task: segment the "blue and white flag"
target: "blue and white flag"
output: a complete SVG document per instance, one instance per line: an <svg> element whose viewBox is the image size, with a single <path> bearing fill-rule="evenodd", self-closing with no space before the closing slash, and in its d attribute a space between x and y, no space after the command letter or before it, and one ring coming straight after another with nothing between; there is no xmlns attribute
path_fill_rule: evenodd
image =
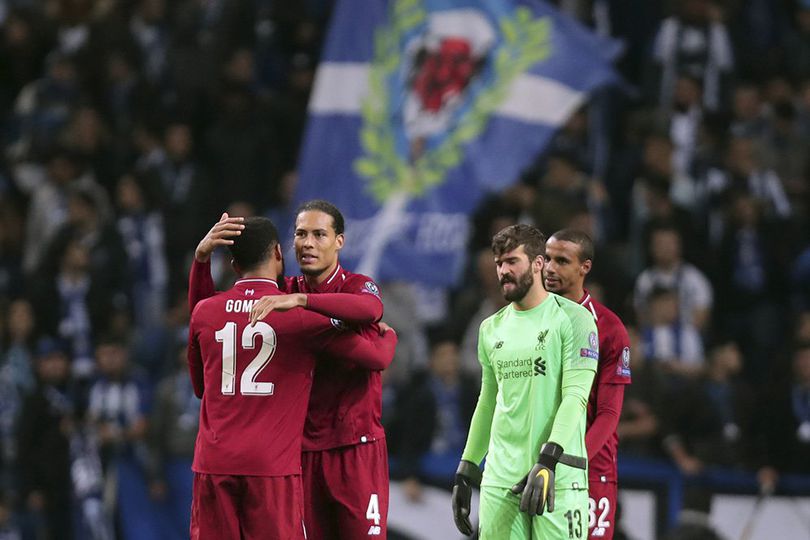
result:
<svg viewBox="0 0 810 540"><path fill-rule="evenodd" d="M381 280L411 280L433 285L452 285L459 277L469 232L469 215L487 192L498 191L510 185L593 90L616 79L610 63L618 48L615 42L598 37L545 3L510 0L341 0L335 8L332 24L310 102L310 117L301 158L296 203L321 197L337 205L347 218L347 242L340 255L345 266Z"/></svg>

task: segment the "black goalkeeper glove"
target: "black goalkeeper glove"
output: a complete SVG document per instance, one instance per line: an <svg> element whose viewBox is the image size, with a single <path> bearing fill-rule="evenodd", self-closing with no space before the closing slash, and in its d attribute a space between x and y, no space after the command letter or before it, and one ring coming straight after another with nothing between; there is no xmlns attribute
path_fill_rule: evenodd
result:
<svg viewBox="0 0 810 540"><path fill-rule="evenodd" d="M512 494L522 494L519 507L521 512L527 512L529 516L542 515L546 506L549 512L553 512L555 491L554 492L555 469L556 465L563 453L563 448L556 443L550 442L543 445L537 462L526 477L511 488Z"/></svg>
<svg viewBox="0 0 810 540"><path fill-rule="evenodd" d="M457 469L452 494L452 504L454 520L457 528L462 534L469 536L473 534L473 528L470 519L472 491L473 486L479 487L481 479L481 471L477 464L465 460L461 460Z"/></svg>

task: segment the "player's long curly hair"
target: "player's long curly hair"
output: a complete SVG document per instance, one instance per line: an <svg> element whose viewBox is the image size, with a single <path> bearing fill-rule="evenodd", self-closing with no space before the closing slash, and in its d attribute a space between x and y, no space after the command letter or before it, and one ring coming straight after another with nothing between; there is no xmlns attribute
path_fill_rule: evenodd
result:
<svg viewBox="0 0 810 540"><path fill-rule="evenodd" d="M514 224L506 227L493 236L492 245L492 251L495 256L500 256L517 248L522 245L530 261L532 261L538 257L545 257L545 246L546 238L544 234L536 227L524 224Z"/></svg>

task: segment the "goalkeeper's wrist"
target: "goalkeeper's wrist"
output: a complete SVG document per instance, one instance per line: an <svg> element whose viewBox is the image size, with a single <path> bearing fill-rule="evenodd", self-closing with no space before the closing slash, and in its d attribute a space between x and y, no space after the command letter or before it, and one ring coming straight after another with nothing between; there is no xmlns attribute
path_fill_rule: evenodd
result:
<svg viewBox="0 0 810 540"><path fill-rule="evenodd" d="M456 484L457 483L462 480L471 485L478 487L480 485L482 474L478 465L472 462L465 460L461 460L458 466L455 477Z"/></svg>
<svg viewBox="0 0 810 540"><path fill-rule="evenodd" d="M554 471L557 463L563 454L563 449L559 444L552 442L546 442L542 447L538 459L538 463L551 470Z"/></svg>

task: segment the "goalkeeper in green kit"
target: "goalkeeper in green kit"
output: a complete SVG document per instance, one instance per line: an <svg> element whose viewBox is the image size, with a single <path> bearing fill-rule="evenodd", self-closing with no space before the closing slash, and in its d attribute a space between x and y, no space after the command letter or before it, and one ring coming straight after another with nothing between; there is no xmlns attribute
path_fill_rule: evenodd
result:
<svg viewBox="0 0 810 540"><path fill-rule="evenodd" d="M588 538L588 496L586 450L584 441L587 403L597 365L598 337L593 315L583 306L544 290L542 276L546 238L537 228L526 225L512 225L493 236L492 247L498 276L504 296L511 303L484 321L479 329L478 354L482 369L482 386L465 447L456 475L452 499L455 524L463 534L474 534L469 517L473 485L481 485L479 536L481 540L535 540ZM486 464L483 479L479 466L486 455Z"/></svg>

